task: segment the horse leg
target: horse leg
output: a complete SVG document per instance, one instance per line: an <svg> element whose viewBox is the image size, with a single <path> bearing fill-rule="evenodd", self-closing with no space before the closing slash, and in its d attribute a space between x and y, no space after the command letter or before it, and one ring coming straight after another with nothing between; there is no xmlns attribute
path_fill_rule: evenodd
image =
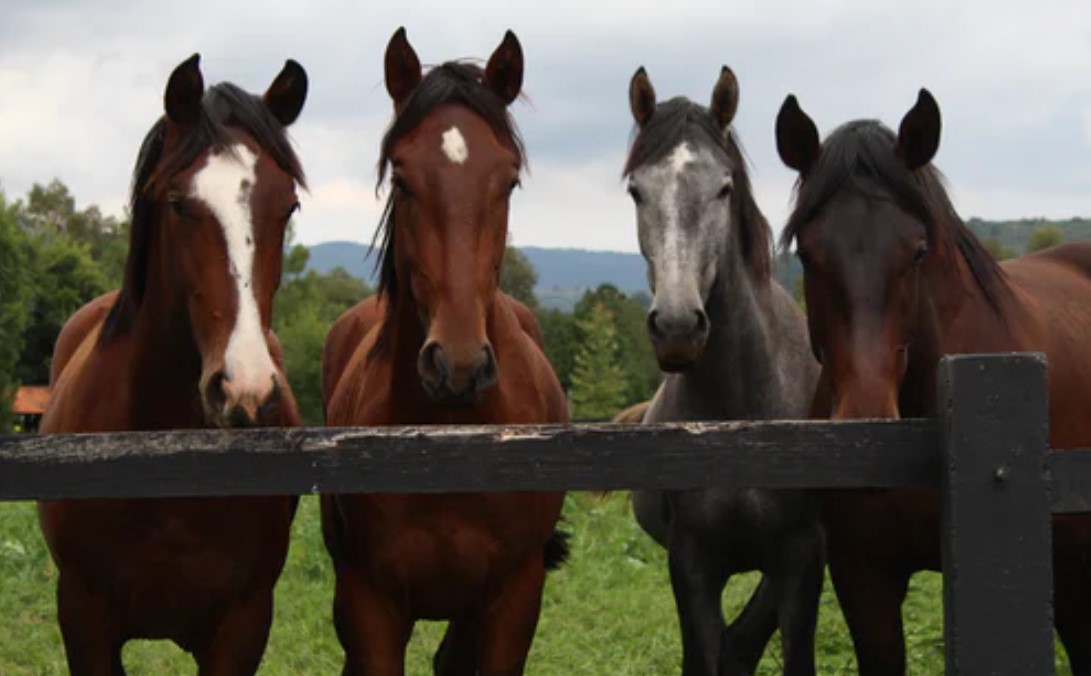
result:
<svg viewBox="0 0 1091 676"><path fill-rule="evenodd" d="M334 611L337 624L337 633L345 653L343 676L404 676L405 650L413 629L413 623L402 610L351 569L343 568L336 573Z"/></svg>
<svg viewBox="0 0 1091 676"><path fill-rule="evenodd" d="M477 671L479 638L477 624L474 619L457 619L450 622L433 660L433 668L435 676L474 676Z"/></svg>
<svg viewBox="0 0 1091 676"><path fill-rule="evenodd" d="M830 550L830 571L836 593L853 641L860 676L904 676L906 667L905 646L901 610L908 588L909 574L890 569L878 570L864 557L857 555L841 557L836 547Z"/></svg>
<svg viewBox="0 0 1091 676"><path fill-rule="evenodd" d="M257 593L240 603L228 608L207 640L194 651L199 676L239 676L256 673L265 651L273 616L273 591L269 590Z"/></svg>
<svg viewBox="0 0 1091 676"><path fill-rule="evenodd" d="M62 572L59 578L57 592L58 619L65 649L69 671L72 676L124 676L125 672L121 659L121 651L124 640L118 633L107 604L105 600L86 591L79 582Z"/></svg>
<svg viewBox="0 0 1091 676"><path fill-rule="evenodd" d="M780 586L779 621L784 672L785 676L815 676L815 662L814 645L819 603L824 579L824 543L820 536L816 538L792 538L789 542L782 560L785 564L797 564L786 573Z"/></svg>
<svg viewBox="0 0 1091 676"><path fill-rule="evenodd" d="M720 657L720 640L725 628L721 604L721 594L728 577L726 566L722 563L724 558L701 541L696 533L674 528L671 533L670 547L668 554L670 576L681 628L683 648L683 676L716 676Z"/></svg>
<svg viewBox="0 0 1091 676"><path fill-rule="evenodd" d="M539 617L545 574L542 559L536 558L525 564L523 568L504 581L496 594L487 602L484 611L478 672L480 676L519 676L523 674Z"/></svg>
<svg viewBox="0 0 1091 676"><path fill-rule="evenodd" d="M724 631L721 637L719 665L719 676L754 675L768 643L778 626L778 610L779 592L773 581L768 576L764 575L740 614Z"/></svg>

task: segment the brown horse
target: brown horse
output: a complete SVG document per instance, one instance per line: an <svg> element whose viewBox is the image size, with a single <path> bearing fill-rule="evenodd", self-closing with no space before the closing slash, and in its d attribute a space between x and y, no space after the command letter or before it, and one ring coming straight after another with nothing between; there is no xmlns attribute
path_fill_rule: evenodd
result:
<svg viewBox="0 0 1091 676"><path fill-rule="evenodd" d="M642 423L647 412L652 402L649 400L634 404L624 409L614 416L611 422L622 424L631 424Z"/></svg>
<svg viewBox="0 0 1091 676"><path fill-rule="evenodd" d="M382 143L380 182L390 168L393 187L382 228L383 240L379 295L356 306L340 318L329 334L323 356L327 423L332 426L419 424L551 423L567 421L566 402L558 381L544 355L535 319L524 306L498 290L499 271L505 247L510 195L519 184L523 147L506 108L520 95L523 71L522 49L510 31L483 69L463 63L444 63L423 76L418 58L400 28L389 42L385 58L386 87L394 102L395 117ZM546 570L564 559L564 540L555 532L564 494L505 494L324 496L322 506L324 537L336 571L334 619L346 656L345 673L372 676L404 673L404 650L417 618L451 620L434 662L437 674L521 675L537 624Z"/></svg>
<svg viewBox="0 0 1091 676"><path fill-rule="evenodd" d="M1070 244L998 265L958 217L931 162L939 144L941 122L938 106L927 90L921 90L917 103L904 118L897 135L876 121L855 121L842 126L821 143L815 125L790 95L777 119L777 145L783 161L800 173L797 202L782 237L784 247L794 240L804 266L806 302L813 350L824 366L814 413L839 419L935 416L937 364L943 354L1024 351L1044 351L1049 361L1050 442L1057 449L1091 445L1091 419L1086 408L1091 389L1091 244ZM938 498L934 491L883 491L832 494L826 505L831 574L855 644L860 674L904 674L905 650L900 610L912 572L940 569L940 519ZM1075 674L1091 674L1091 573L1086 564L1091 551L1091 524L1086 517L1054 518L1055 620Z"/></svg>
<svg viewBox="0 0 1091 676"><path fill-rule="evenodd" d="M285 225L297 206L296 186L304 184L302 170L284 131L302 110L307 90L306 73L290 60L262 98L224 82L206 90L196 54L175 69L165 91L165 116L147 133L136 164L131 197L132 231L122 289L88 303L68 321L56 343L53 366L54 393L40 431L59 433L300 424L295 403L280 365L280 352L270 327L272 306L281 271ZM296 499L289 497L51 501L39 503L40 526L59 570L57 613L72 674L121 674L121 646L131 638L168 638L195 655L201 674L254 674L264 651L273 612L273 588L285 560Z"/></svg>

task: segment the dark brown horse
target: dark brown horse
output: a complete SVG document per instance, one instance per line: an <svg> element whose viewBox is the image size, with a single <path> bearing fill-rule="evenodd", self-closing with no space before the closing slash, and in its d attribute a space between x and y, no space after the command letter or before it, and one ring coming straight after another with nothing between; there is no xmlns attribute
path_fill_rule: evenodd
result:
<svg viewBox="0 0 1091 676"><path fill-rule="evenodd" d="M298 410L280 366L279 349L270 328L273 299L281 273L285 225L297 206L296 187L303 184L303 172L284 132L302 110L307 90L306 73L290 60L262 98L223 82L206 91L196 54L175 69L165 91L165 115L146 136L136 164L131 197L132 230L123 288L89 303L69 320L56 344L53 367L54 394L41 426L42 433L60 433L299 424ZM40 526L59 570L57 613L72 674L121 674L121 646L131 638L169 638L194 655L202 674L254 674L265 648L273 610L273 588L284 562L296 500L290 497L54 501L39 503Z"/></svg>
<svg viewBox="0 0 1091 676"><path fill-rule="evenodd" d="M543 353L536 321L526 308L498 290L499 271L505 247L510 194L518 187L524 152L506 108L520 95L523 71L522 50L510 31L483 69L463 63L441 64L423 77L418 57L399 28L388 45L385 60L386 87L394 102L395 117L382 143L380 182L390 170L392 191L384 219L380 294L348 311L330 331L324 351L324 386L329 426L419 424L544 423L568 420L564 394ZM450 624L434 663L438 674L521 675L536 627L546 569L563 559L564 541L554 531L562 507L563 493L452 495L344 495L323 497L323 532L337 575L333 618L346 655L345 674L374 676L404 673L404 651L416 619L449 619Z"/></svg>
<svg viewBox="0 0 1091 676"><path fill-rule="evenodd" d="M939 145L941 121L938 106L928 91L921 90L917 103L903 119L897 135L876 121L855 121L842 126L821 143L815 125L790 95L777 119L777 145L783 161L800 173L796 206L783 234L783 246L795 241L805 274L805 291L812 346L824 369L814 413L839 419L935 416L937 364L943 354L1019 351L1044 351L1049 362L1050 443L1060 449L1091 445L1091 416L1086 415L1091 385L1091 243L1071 244L998 265L962 222L949 201L938 172L930 163ZM905 652L900 610L913 572L940 569L939 499L932 490L832 494L825 507L832 577L855 644L860 674L904 674ZM1054 519L1055 623L1076 674L1091 674L1091 522L1082 516Z"/></svg>

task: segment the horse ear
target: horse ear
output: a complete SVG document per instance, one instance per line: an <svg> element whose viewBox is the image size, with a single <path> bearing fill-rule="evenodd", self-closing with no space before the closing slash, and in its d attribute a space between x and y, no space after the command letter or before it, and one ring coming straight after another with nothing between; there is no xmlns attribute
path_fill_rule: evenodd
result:
<svg viewBox="0 0 1091 676"><path fill-rule="evenodd" d="M486 66L483 81L484 85L500 96L506 105L510 105L518 97L522 87L524 71L524 58L520 42L512 31L507 30L502 42L490 57Z"/></svg>
<svg viewBox="0 0 1091 676"><path fill-rule="evenodd" d="M817 128L809 116L803 111L794 95L788 95L778 114L775 127L778 153L785 165L804 175L812 168L820 153L821 147Z"/></svg>
<svg viewBox="0 0 1091 676"><path fill-rule="evenodd" d="M922 88L919 92L916 104L904 117L899 128L897 151L909 170L914 171L929 163L938 150L941 130L941 116L937 102L927 89Z"/></svg>
<svg viewBox="0 0 1091 676"><path fill-rule="evenodd" d="M738 82L732 70L724 64L712 95L710 110L721 131L726 130L734 118L737 111L739 92Z"/></svg>
<svg viewBox="0 0 1091 676"><path fill-rule="evenodd" d="M308 76L300 63L288 58L283 68L263 95L263 100L275 118L286 127L295 122L302 110L307 96L308 88Z"/></svg>
<svg viewBox="0 0 1091 676"><path fill-rule="evenodd" d="M395 32L389 42L386 51L384 61L384 71L387 90L397 109L419 84L422 78L420 61L415 51L408 41L404 27L399 27Z"/></svg>
<svg viewBox="0 0 1091 676"><path fill-rule="evenodd" d="M164 104L167 117L175 125L186 127L196 124L200 118L204 88L204 83L200 68L200 55L195 53L176 67L169 78L164 97Z"/></svg>
<svg viewBox="0 0 1091 676"><path fill-rule="evenodd" d="M638 126L642 127L651 119L656 107L656 93L643 66L640 66L631 79L629 93L631 112Z"/></svg>

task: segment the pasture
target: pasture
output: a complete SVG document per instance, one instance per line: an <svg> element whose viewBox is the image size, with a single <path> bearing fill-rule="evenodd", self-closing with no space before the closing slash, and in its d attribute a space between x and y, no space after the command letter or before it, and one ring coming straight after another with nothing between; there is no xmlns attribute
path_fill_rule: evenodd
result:
<svg viewBox="0 0 1091 676"><path fill-rule="evenodd" d="M572 533L572 557L547 583L541 620L527 670L533 676L591 675L642 676L677 674L681 651L663 551L641 532L628 511L627 496L618 493L603 501L585 494L569 494L565 507L566 529ZM9 503L0 506L0 676L65 674L60 637L54 617L55 572L39 535L33 503ZM259 673L269 675L339 673L341 653L329 621L333 576L321 539L316 498L306 497L295 521L289 558L277 588L277 611L268 650ZM910 675L943 674L941 577L931 573L914 576L905 611ZM819 674L851 674L855 671L850 641L829 582L823 592L816 649ZM131 675L188 674L195 671L189 658L168 642L133 642L125 650L125 663ZM429 658L441 634L439 623L420 623L410 647L407 674L430 674ZM737 609L756 578L752 574L732 583L725 594L725 608ZM759 674L779 674L779 643L773 639ZM1058 648L1057 674L1071 674Z"/></svg>

